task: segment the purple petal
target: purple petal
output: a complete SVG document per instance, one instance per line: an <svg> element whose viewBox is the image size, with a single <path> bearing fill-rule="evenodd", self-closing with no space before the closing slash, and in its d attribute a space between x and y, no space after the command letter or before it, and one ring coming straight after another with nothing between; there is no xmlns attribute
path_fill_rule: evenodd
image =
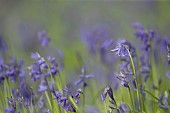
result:
<svg viewBox="0 0 170 113"><path fill-rule="evenodd" d="M169 80L170 78L170 71L168 71L166 75L168 78Z"/></svg>

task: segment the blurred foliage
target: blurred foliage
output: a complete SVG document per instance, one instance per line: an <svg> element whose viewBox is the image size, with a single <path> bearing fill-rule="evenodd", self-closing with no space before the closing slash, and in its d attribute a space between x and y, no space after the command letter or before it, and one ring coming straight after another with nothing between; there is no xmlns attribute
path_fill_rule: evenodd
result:
<svg viewBox="0 0 170 113"><path fill-rule="evenodd" d="M88 59L85 57L88 57L86 48L82 42L81 30L85 28L90 29L97 25L108 25L113 35L113 39L119 38L126 38L135 41L137 40L134 37L133 32L130 24L137 21L150 28L153 28L159 32L162 36L169 35L169 31L170 25L168 21L170 20L169 12L170 8L170 2L166 1L162 2L157 2L151 1L145 2L140 0L138 1L110 1L106 2L102 1L79 1L75 0L71 1L39 0L15 0L17 1L9 0L0 0L0 36L6 40L9 50L7 54L16 56L18 58L25 59L25 62L28 66L30 63L30 53L37 51L45 55L51 54L55 55L55 50L59 49L63 52L64 56L65 69L69 74L73 75L75 70L72 72L68 71L76 68L80 69L79 64L76 57L76 53L79 52L82 54L83 59ZM40 30L45 30L50 38L51 40L50 45L54 51L47 50L40 48L38 41L37 34Z"/></svg>
<svg viewBox="0 0 170 113"><path fill-rule="evenodd" d="M106 2L102 1L79 1L75 0L71 1L39 0L15 0L17 1L9 0L0 0L0 36L4 38L7 43L9 49L7 54L16 56L18 58L25 60L26 65L30 65L30 53L37 51L45 56L50 55L56 55L55 50L60 49L64 56L65 70L67 75L74 75L76 70L74 69L80 70L79 62L76 57L78 51L85 60L90 64L90 60L88 61L87 49L82 41L81 30L85 28L86 29L91 29L97 25L104 25L108 26L113 35L112 38L114 39L119 38L126 38L135 41L137 40L134 37L133 32L131 28L131 23L136 22L140 22L144 25L150 28L153 28L158 31L162 35L169 35L169 23L170 15L169 17L170 3L168 2L158 2L150 1L146 2L142 1L110 1ZM51 40L50 46L48 49L40 48L38 41L37 33L42 30L46 31Z"/></svg>
<svg viewBox="0 0 170 113"><path fill-rule="evenodd" d="M98 1L96 0L81 1L75 0L60 1L54 0L2 0L0 2L0 35L7 43L9 51L5 55L13 55L19 59L24 59L26 66L30 65L32 61L30 57L31 52L35 52L38 51L41 55L46 56L48 55L53 56L57 56L57 50L61 50L63 54L64 58L64 72L62 72L63 76L67 77L68 81L70 82L74 81L72 79L77 77L81 70L80 61L78 61L77 54L79 53L84 61L85 60L88 66L101 65L98 61L98 57L94 60L90 58L86 47L83 42L81 34L81 29L91 29L97 25L103 26L107 26L113 35L112 36L113 39L122 38L128 39L135 42L138 40L134 38L133 29L131 29L131 23L136 22L141 22L145 26L149 28L154 28L162 38L165 35L169 35L170 23L170 17L169 13L170 9L170 2L166 1L159 2L138 0L134 1L129 0L127 1L117 1L112 0L105 2L101 0ZM44 48L40 47L38 40L37 33L42 30L46 31L50 39L50 45L48 48ZM96 87L95 81L91 87ZM89 67L88 67L89 71L94 71ZM127 92L122 90L121 90L122 93ZM165 75L164 71L161 72Z"/></svg>

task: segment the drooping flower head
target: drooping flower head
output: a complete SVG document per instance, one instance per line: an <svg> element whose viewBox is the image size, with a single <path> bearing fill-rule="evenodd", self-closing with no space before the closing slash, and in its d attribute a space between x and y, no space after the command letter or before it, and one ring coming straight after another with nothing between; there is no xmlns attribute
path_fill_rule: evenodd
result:
<svg viewBox="0 0 170 113"><path fill-rule="evenodd" d="M128 49L132 56L136 55L135 54L135 48L126 40L118 40L117 45L113 50L110 51L117 53L116 54L121 57L129 56L128 51Z"/></svg>

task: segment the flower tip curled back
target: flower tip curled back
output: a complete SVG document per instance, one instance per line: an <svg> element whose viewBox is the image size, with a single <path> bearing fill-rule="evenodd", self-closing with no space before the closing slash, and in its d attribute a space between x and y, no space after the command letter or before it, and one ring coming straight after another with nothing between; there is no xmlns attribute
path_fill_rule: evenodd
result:
<svg viewBox="0 0 170 113"><path fill-rule="evenodd" d="M108 89L107 91L109 96L112 100L114 100L113 93L113 92L110 86L107 86L107 90Z"/></svg>
<svg viewBox="0 0 170 113"><path fill-rule="evenodd" d="M116 107L112 106L109 105L109 108L114 109L118 109Z"/></svg>
<svg viewBox="0 0 170 113"><path fill-rule="evenodd" d="M132 53L131 54L133 57L135 55L134 51L135 53L135 49L131 44L131 43L124 39L119 39L117 43L117 46L112 50L111 51L116 53L119 57L122 57L129 56L128 51Z"/></svg>
<svg viewBox="0 0 170 113"><path fill-rule="evenodd" d="M106 95L105 95L102 93L100 93L102 101L105 101Z"/></svg>
<svg viewBox="0 0 170 113"><path fill-rule="evenodd" d="M105 92L101 93L101 97L102 101L104 101L106 97L107 93L108 94L111 100L109 101L113 104L116 104L116 102L113 96L113 92L110 86L107 86L104 90L104 91Z"/></svg>

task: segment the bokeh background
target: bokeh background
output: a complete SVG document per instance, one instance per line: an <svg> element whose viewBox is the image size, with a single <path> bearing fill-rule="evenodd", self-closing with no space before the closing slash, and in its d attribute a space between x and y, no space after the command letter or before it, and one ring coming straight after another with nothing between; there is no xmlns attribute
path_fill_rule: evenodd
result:
<svg viewBox="0 0 170 113"><path fill-rule="evenodd" d="M101 76L97 78L100 83L107 84L105 77L103 79L101 75L106 76L105 72L108 76L112 76L108 74L114 66L114 62L111 57L112 66L107 67L99 67L104 64L100 62L100 55L90 55L87 44L84 37L86 37L86 32L95 32L93 31L100 32L96 35L94 33L94 37L98 40L112 39L115 40L118 38L124 38L129 40L135 44L137 40L134 35L134 30L131 26L133 22L140 22L147 28L152 28L157 31L158 37L162 37L170 35L170 13L170 2L166 1L159 1L155 2L152 0L147 1L137 0L131 1L133 0L112 1L90 0L86 1L84 0L80 1L76 0L59 1L55 0L0 0L0 37L6 41L9 50L5 54L5 56L13 55L18 59L24 59L25 65L28 66L32 64L32 60L30 56L32 52L39 52L43 56L54 56L58 59L59 65L63 65L63 75L62 75L67 82L72 82L76 79L78 79L78 75L81 74L81 70L82 62L86 65L88 72L94 72L95 76ZM38 40L38 32L45 30L50 39L49 47L42 47ZM97 87L95 84L93 87ZM113 58L115 56L112 54ZM95 74L94 70L97 72Z"/></svg>
<svg viewBox="0 0 170 113"><path fill-rule="evenodd" d="M99 38L116 40L116 38L123 38L128 39L134 42L138 40L134 37L134 32L131 26L132 22L140 22L147 28L152 28L157 31L160 37L164 36L169 35L170 23L170 18L169 14L170 8L170 2L162 1L157 2L151 1L129 1L97 1L93 0L85 1L79 1L75 0L71 1L43 0L14 0L0 0L0 36L7 42L8 50L5 56L12 55L19 59L24 59L26 65L31 65L31 60L30 56L31 52L38 52L44 56L57 56L55 55L61 56L64 64L64 69L67 75L75 75L75 72L81 68L79 62L77 58L77 54L81 54L82 59L86 61L88 65L97 65L93 62L95 58L89 58L88 51L84 38L84 31L91 32L95 30L101 33ZM44 30L45 30L51 41L49 47L41 47L41 46L38 40L38 32Z"/></svg>
<svg viewBox="0 0 170 113"><path fill-rule="evenodd" d="M50 46L55 49L60 48L64 53L66 58L64 59L71 61L70 59L74 60L73 56L76 51L80 51L82 52L86 51L82 42L81 37L81 29L89 29L89 31L96 26L107 27L108 31L113 39L120 37L130 39L134 39L132 26L130 25L134 22L141 22L145 26L149 28L153 28L159 32L159 35L169 35L169 31L170 27L169 22L170 18L169 14L170 8L170 2L166 2L142 1L141 0L137 1L106 1L108 2L91 0L87 1L79 1L75 0L71 1L67 0L66 1L48 0L14 0L0 0L0 36L7 42L9 53L17 57L29 58L30 52L35 51L43 51L39 47L38 43L37 32L44 30L46 31L51 40Z"/></svg>

